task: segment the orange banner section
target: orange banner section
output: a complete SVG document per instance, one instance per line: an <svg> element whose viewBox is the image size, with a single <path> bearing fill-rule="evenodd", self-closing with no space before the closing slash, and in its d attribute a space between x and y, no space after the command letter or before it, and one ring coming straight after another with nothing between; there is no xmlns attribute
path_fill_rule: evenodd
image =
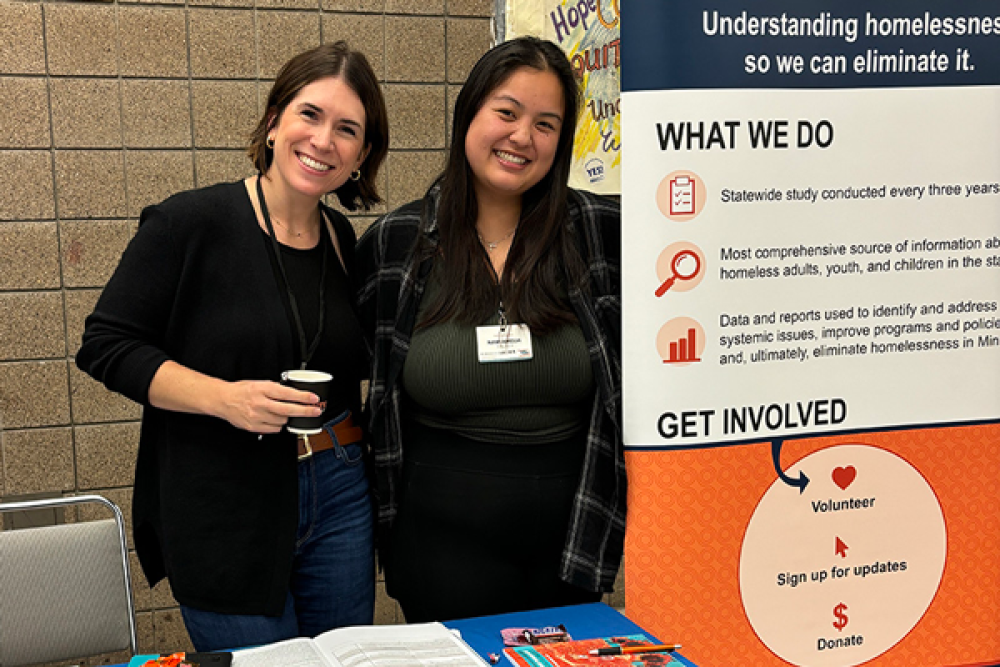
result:
<svg viewBox="0 0 1000 667"><path fill-rule="evenodd" d="M781 450L781 468L792 478L808 470L811 481L803 493L777 479L770 443L675 451L627 451L630 480L628 528L626 543L626 615L662 640L683 643L685 655L701 666L817 664L911 667L980 664L992 656L1000 663L1000 425L987 425L817 437L786 441ZM929 603L901 629L892 614L865 617L865 592L888 584L891 595L869 596L891 607L893 596L910 594L909 578L919 576ZM815 569L785 567L815 542L823 543L822 565ZM931 563L922 569L926 552L940 548L944 569ZM882 541L878 558L863 558L865 543ZM816 662L782 658L807 649L816 652ZM860 661L851 659L881 642L888 648ZM907 513L911 503L940 507L940 512ZM752 592L761 583L775 595L768 601ZM805 634L809 645L789 646L787 637ZM825 632L813 633L815 615L823 613ZM786 634L774 629L774 619L788 618ZM916 488L912 497L898 498L911 481ZM811 533L818 523L823 535L820 540ZM891 538L898 532L904 536L900 547ZM838 508L837 524L826 523ZM935 534L935 520L944 533Z"/></svg>

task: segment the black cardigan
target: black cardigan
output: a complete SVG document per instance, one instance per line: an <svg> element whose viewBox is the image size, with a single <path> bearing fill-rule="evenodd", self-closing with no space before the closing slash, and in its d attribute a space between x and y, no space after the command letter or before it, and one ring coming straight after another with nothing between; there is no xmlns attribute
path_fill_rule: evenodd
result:
<svg viewBox="0 0 1000 667"><path fill-rule="evenodd" d="M223 613L279 615L283 611L291 570L297 522L297 465L294 439L286 432L262 437L237 429L222 419L156 409L148 404L148 387L158 367L168 359L223 380L278 379L281 371L295 367L297 345L283 303L284 288L275 280L267 238L260 230L243 181L179 193L141 213L140 226L87 322L76 364L100 382L144 406L133 498L134 544L150 586L168 576L174 596L182 605ZM349 275L353 269L355 234L345 216L323 207L333 223ZM358 384L361 374L350 368L334 373L337 381ZM327 320L328 327L345 325Z"/></svg>

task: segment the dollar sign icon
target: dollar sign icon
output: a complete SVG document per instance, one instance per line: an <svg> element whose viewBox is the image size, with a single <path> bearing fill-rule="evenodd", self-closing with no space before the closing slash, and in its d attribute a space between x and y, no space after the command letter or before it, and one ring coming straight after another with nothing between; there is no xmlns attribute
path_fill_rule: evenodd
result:
<svg viewBox="0 0 1000 667"><path fill-rule="evenodd" d="M848 608L844 603L840 603L833 609L833 613L836 617L838 619L831 624L841 632L848 623L848 617L843 612Z"/></svg>

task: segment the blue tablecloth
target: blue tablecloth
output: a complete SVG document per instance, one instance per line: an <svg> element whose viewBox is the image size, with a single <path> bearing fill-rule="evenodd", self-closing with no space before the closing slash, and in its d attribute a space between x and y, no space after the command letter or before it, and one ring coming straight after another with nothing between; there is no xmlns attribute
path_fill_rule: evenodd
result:
<svg viewBox="0 0 1000 667"><path fill-rule="evenodd" d="M683 639L674 637L657 638L605 603L587 604L514 613L444 622L445 626L459 631L464 639L479 655L488 660L489 654L500 654L504 648L501 633L502 628L521 627L538 628L563 624L573 639L587 639L619 635L643 633L653 641L664 641L683 644ZM678 653L673 653L677 660L688 667L698 667ZM505 659L500 665L508 664Z"/></svg>

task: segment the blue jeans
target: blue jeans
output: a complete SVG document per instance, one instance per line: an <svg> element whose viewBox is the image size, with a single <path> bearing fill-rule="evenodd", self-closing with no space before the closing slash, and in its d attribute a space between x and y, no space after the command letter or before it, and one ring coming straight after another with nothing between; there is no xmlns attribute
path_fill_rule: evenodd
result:
<svg viewBox="0 0 1000 667"><path fill-rule="evenodd" d="M361 446L354 444L344 447L337 445L299 462L299 520L291 580L284 610L281 616L221 614L183 606L179 609L196 650L207 651L264 644L299 636L314 636L336 627L371 624L373 620L375 580L372 528L373 516Z"/></svg>

